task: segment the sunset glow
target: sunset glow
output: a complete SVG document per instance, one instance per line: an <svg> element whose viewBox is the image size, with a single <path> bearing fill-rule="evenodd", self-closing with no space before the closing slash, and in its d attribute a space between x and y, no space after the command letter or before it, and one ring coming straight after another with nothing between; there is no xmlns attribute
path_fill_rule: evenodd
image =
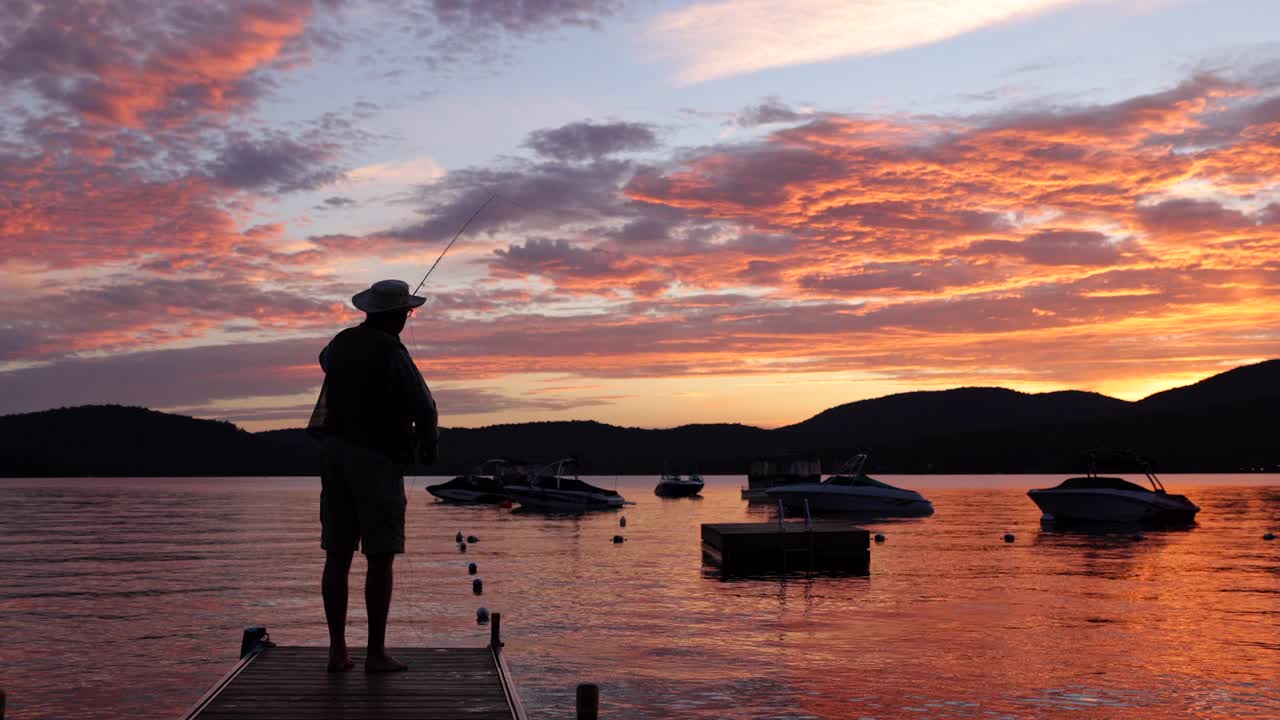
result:
<svg viewBox="0 0 1280 720"><path fill-rule="evenodd" d="M807 2L795 25L781 23L779 3L684 2L634 6L613 0L415 5L393 2L53 3L0 11L0 414L109 401L232 420L253 429L303 424L321 378L315 355L338 329L360 321L348 298L383 276L417 282L464 220L496 194L424 287L429 300L402 335L438 398L445 427L570 418L652 427L711 421L783 426L840 403L902 391L980 385L1035 391L1082 388L1130 400L1280 354L1280 78L1268 33L1280 11L1246 2L919 2L913 16L882 2Z"/></svg>

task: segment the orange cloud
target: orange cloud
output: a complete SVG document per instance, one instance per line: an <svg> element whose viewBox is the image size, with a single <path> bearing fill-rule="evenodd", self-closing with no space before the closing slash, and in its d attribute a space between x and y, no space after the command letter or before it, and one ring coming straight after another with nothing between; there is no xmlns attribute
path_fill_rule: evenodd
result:
<svg viewBox="0 0 1280 720"><path fill-rule="evenodd" d="M260 161L277 153L249 141L220 176L188 167L168 174L120 167L114 155L74 152L71 141L29 157L1 158L0 251L50 281L36 292L55 295L55 279L80 270L86 281L75 309L34 312L13 302L0 307L0 360L73 363L72 353L194 352L190 345L248 346L262 334L302 338L292 350L310 355L335 327L356 319L344 301L361 281L342 276L346 265L420 258L425 239L449 236L497 186L504 194L471 229L466 280L436 286L419 359L431 379L489 381L534 372L617 379L723 375L768 376L783 382L799 373L863 372L921 386L1001 383L1024 387L1151 388L1152 376L1183 379L1249 359L1280 355L1280 205L1269 202L1280 188L1276 88L1250 88L1199 75L1171 90L1104 106L970 118L850 117L819 113L753 142L674 152L668 161L641 165L611 150L456 170L440 178L412 225L356 237L293 238L283 221L245 227L251 188L300 186L316 173L310 164L287 173ZM308 358L281 357L263 350L252 391L260 395L302 392L313 381ZM141 105L128 118L160 118L170 111ZM279 391L262 392L263 377L280 381ZM228 396L191 397L192 406Z"/></svg>
<svg viewBox="0 0 1280 720"><path fill-rule="evenodd" d="M301 49L292 47L305 32L313 10L310 1L290 0L280 3L213 2L184 6L140 4L52 3L33 10L13 41L6 68L27 86L76 112L80 117L93 123L133 128L173 126L188 123L201 113L222 112L244 107L258 96L254 74L276 64L295 62Z"/></svg>

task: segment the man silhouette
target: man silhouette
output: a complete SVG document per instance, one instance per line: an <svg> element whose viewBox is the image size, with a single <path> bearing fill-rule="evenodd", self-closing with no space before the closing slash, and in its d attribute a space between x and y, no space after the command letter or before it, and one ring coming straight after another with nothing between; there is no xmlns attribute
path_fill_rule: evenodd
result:
<svg viewBox="0 0 1280 720"><path fill-rule="evenodd" d="M383 280L352 297L353 305L367 314L365 322L336 334L319 356L326 377L308 428L322 437L321 547L327 552L322 579L322 595L330 639L328 671L337 672L354 668L345 637L348 597L348 576L354 552L358 546L368 560L365 595L369 624L365 672L394 672L408 669L386 651L385 636L393 585L394 555L404 552L406 503L402 464L434 462L438 435L437 407L418 369L398 337L412 311L426 300L411 294L405 281Z"/></svg>

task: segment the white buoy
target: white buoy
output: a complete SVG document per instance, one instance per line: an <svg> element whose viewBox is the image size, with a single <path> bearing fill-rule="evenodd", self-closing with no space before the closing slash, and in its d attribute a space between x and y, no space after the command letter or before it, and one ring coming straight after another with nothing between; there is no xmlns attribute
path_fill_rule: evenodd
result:
<svg viewBox="0 0 1280 720"><path fill-rule="evenodd" d="M475 562L471 562L468 566L468 575L474 575L478 572L478 567Z"/></svg>
<svg viewBox="0 0 1280 720"><path fill-rule="evenodd" d="M1012 533L1006 533L1003 537L1004 543L1013 543L1016 538Z"/></svg>
<svg viewBox="0 0 1280 720"><path fill-rule="evenodd" d="M481 607L477 609L476 615L476 619L478 624L484 624L488 623L489 619L489 612L485 607Z"/></svg>
<svg viewBox="0 0 1280 720"><path fill-rule="evenodd" d="M621 516L619 520L619 526L625 528L627 524L627 521L625 516Z"/></svg>
<svg viewBox="0 0 1280 720"><path fill-rule="evenodd" d="M611 541L615 544L620 544L624 542L625 538L621 535L614 535Z"/></svg>
<svg viewBox="0 0 1280 720"><path fill-rule="evenodd" d="M483 590L483 584L481 578L474 578L472 585L473 593L477 595L482 594Z"/></svg>
<svg viewBox="0 0 1280 720"><path fill-rule="evenodd" d="M883 543L886 539L884 535L877 533L874 537L875 543Z"/></svg>

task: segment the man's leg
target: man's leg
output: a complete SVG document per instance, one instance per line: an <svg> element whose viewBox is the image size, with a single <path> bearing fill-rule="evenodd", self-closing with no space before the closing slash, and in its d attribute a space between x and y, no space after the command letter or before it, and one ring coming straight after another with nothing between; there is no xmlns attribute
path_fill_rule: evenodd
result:
<svg viewBox="0 0 1280 720"><path fill-rule="evenodd" d="M393 587L393 563L395 555L390 553L367 554L368 566L365 590L365 595L369 625L369 636L366 668L366 672L393 672L407 670L407 665L401 663L387 653L385 645L386 628Z"/></svg>
<svg viewBox="0 0 1280 720"><path fill-rule="evenodd" d="M348 578L353 552L349 551L328 551L322 576L322 596L330 640L328 666L330 672L343 671L355 666L350 657L345 638L348 598Z"/></svg>

